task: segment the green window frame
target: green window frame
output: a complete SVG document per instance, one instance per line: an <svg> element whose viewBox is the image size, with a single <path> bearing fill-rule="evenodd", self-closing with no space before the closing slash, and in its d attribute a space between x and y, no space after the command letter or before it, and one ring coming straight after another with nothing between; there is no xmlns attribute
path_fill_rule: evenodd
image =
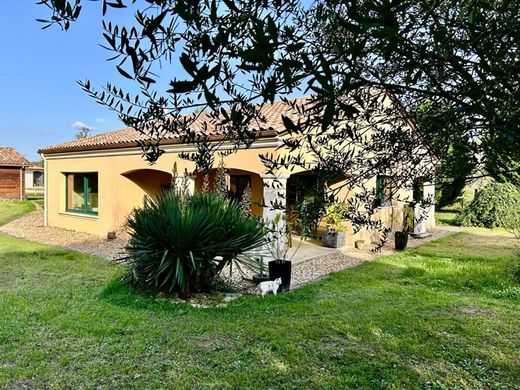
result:
<svg viewBox="0 0 520 390"><path fill-rule="evenodd" d="M66 202L66 211L90 215L98 215L98 172L89 172L85 173L65 173L66 185L66 192L65 196Z"/></svg>

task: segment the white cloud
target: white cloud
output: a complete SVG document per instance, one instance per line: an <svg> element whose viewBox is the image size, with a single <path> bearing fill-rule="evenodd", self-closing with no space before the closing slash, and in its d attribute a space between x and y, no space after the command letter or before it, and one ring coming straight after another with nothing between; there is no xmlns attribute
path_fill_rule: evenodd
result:
<svg viewBox="0 0 520 390"><path fill-rule="evenodd" d="M79 129L85 128L92 129L94 129L90 126L89 126L83 122L79 121L77 121L72 124L72 127Z"/></svg>
<svg viewBox="0 0 520 390"><path fill-rule="evenodd" d="M105 119L103 118L96 118L96 122L102 124L106 123L105 122Z"/></svg>

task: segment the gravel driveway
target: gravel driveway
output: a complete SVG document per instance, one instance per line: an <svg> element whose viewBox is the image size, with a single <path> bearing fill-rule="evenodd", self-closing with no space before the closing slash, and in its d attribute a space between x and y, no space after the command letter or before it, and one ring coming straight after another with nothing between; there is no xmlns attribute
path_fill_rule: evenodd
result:
<svg viewBox="0 0 520 390"><path fill-rule="evenodd" d="M0 227L0 232L37 242L61 247L86 254L103 257L112 260L119 259L124 256L124 250L127 240L119 238L113 240L109 240L93 235L52 227L47 227L43 226L44 217L43 210L38 210Z"/></svg>

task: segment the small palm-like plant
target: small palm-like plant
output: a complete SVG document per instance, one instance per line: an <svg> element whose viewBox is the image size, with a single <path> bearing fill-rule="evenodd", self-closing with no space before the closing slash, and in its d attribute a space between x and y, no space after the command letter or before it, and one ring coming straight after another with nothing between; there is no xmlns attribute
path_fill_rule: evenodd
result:
<svg viewBox="0 0 520 390"><path fill-rule="evenodd" d="M196 291L208 291L214 279L225 266L233 263L252 268L257 264L244 253L264 245L265 229L257 220L245 216L238 205L212 193L196 193L192 195L186 195L174 190L164 192L154 199L148 199L142 208L135 209L129 218L128 224L131 236L127 247L129 268L126 278L139 286L158 289L170 292L176 291L185 297Z"/></svg>

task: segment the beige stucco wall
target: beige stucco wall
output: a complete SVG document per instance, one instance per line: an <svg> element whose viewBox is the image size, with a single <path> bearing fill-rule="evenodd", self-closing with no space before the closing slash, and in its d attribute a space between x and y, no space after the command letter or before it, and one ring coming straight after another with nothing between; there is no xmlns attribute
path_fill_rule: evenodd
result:
<svg viewBox="0 0 520 390"><path fill-rule="evenodd" d="M393 195L392 206L382 207L377 209L372 218L379 221L392 232L397 231L402 229L404 200L408 201L413 198L413 191L410 189L400 189ZM344 221L344 228L346 233L345 240L345 247L353 247L356 240L364 240L367 244L379 242L381 232L377 229L368 229L364 227L355 233L351 221ZM336 183L329 188L339 190L337 196L338 201L346 201L360 191L360 188L349 188L345 179ZM431 205L429 209L426 224L427 228L431 229L435 227L435 206ZM425 183L423 190L425 198L435 196L435 186L430 183ZM376 178L374 177L367 181L366 186L366 191L374 190L376 186ZM326 224L323 220L318 227L318 235L321 235L326 229Z"/></svg>
<svg viewBox="0 0 520 390"><path fill-rule="evenodd" d="M193 171L194 167L193 163L180 158L177 151L168 151L162 155L158 162L151 166L143 159L138 149L132 150L125 149L102 152L88 152L66 155L44 155L46 167L46 191L45 208L47 225L104 236L109 232L120 229L125 223L130 211L142 204L145 195L153 195L154 189L163 184L168 184L173 165L176 163L178 172ZM66 212L66 192L65 173L85 173L88 172L98 172L99 210L97 216ZM226 156L224 161L227 168L247 171L263 175L265 169L258 154L275 152L275 146L256 147ZM253 178L253 197L259 198L262 188L259 176ZM261 208L254 208L255 214L261 212Z"/></svg>

